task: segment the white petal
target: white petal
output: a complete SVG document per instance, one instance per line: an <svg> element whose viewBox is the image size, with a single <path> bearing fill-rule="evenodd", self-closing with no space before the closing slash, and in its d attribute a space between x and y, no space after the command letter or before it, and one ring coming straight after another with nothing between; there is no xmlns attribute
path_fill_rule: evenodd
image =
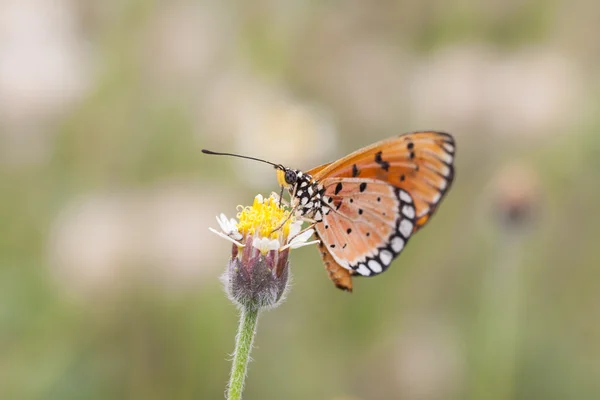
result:
<svg viewBox="0 0 600 400"><path fill-rule="evenodd" d="M274 239L270 241L269 241L267 245L268 250L278 250L280 246L280 242L278 240Z"/></svg>
<svg viewBox="0 0 600 400"><path fill-rule="evenodd" d="M209 227L209 230L214 233L227 240L241 247L243 247L245 246L241 243L235 240L231 237L225 234L214 229ZM240 234L240 238L241 240L241 236Z"/></svg>
<svg viewBox="0 0 600 400"><path fill-rule="evenodd" d="M280 247L279 241L274 239L272 240L262 237L264 238L254 238L252 245L263 253L265 253L271 250L275 250L279 249L279 245Z"/></svg>
<svg viewBox="0 0 600 400"><path fill-rule="evenodd" d="M280 200L279 196L276 192L272 192L269 197L270 198L277 202L281 201Z"/></svg>
<svg viewBox="0 0 600 400"><path fill-rule="evenodd" d="M228 236L236 240L240 240L243 237L237 228L237 221L232 217L229 221L227 218L222 212L220 215L216 217L219 225L222 231Z"/></svg>
<svg viewBox="0 0 600 400"><path fill-rule="evenodd" d="M239 231L238 233L237 229L234 231L229 233L229 234L227 235L235 240L240 240L244 237L243 236Z"/></svg>
<svg viewBox="0 0 600 400"><path fill-rule="evenodd" d="M279 251L282 251L288 248L294 249L309 245L320 243L320 241L316 240L308 242L307 241L311 236L314 232L314 229L310 229L292 239L287 245L282 247Z"/></svg>
<svg viewBox="0 0 600 400"><path fill-rule="evenodd" d="M228 232L228 221L226 216L222 213L220 215L216 217L218 223L220 227L223 232Z"/></svg>
<svg viewBox="0 0 600 400"><path fill-rule="evenodd" d="M263 246L263 239L265 239L266 238L261 238L255 237L252 242L252 246L258 249L261 249Z"/></svg>
<svg viewBox="0 0 600 400"><path fill-rule="evenodd" d="M301 221L297 221L297 222L292 223L289 228L289 232L288 237L290 237L293 239L294 239L301 229L302 223Z"/></svg>
<svg viewBox="0 0 600 400"><path fill-rule="evenodd" d="M296 249L302 247L320 243L320 240L314 240L314 241L289 244L288 246L284 246L287 248L288 247L292 249Z"/></svg>
<svg viewBox="0 0 600 400"><path fill-rule="evenodd" d="M225 214L221 213L217 218L217 222L218 222L221 229L224 232L228 235L233 232L237 232L237 222L236 220L232 218L229 221L225 215Z"/></svg>
<svg viewBox="0 0 600 400"><path fill-rule="evenodd" d="M292 248L294 248L293 246L297 244L305 242L311 237L314 232L314 229L310 229L292 239L290 243L288 244L292 245Z"/></svg>

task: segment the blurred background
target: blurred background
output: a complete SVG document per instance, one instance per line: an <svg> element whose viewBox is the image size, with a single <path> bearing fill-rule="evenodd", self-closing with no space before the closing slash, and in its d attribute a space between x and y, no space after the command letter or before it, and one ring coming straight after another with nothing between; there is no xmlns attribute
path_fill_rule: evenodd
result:
<svg viewBox="0 0 600 400"><path fill-rule="evenodd" d="M293 286L284 305L261 316L245 399L600 399L600 156L600 46L598 40L599 3L590 0L398 1L281 1L227 2L194 0L148 1L3 0L0 7L0 399L223 399L237 323L237 310L225 297L219 280L231 249L228 243L207 231L221 211L232 218L237 204L250 204L256 194L278 190L273 170L259 163L201 155L201 148L238 152L306 170L378 140L412 130L435 129L453 133L457 141L457 179L432 223L418 234L389 271L375 279L356 279L353 295L336 290L327 278L316 248L297 249L292 256Z"/></svg>

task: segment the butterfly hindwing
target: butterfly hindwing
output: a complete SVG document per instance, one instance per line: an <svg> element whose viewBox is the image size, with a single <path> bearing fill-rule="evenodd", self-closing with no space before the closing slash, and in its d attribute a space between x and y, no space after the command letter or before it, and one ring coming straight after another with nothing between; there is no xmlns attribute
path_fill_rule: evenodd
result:
<svg viewBox="0 0 600 400"><path fill-rule="evenodd" d="M323 263L328 273L330 280L334 283L337 288L347 291L352 292L353 283L352 282L352 273L349 269L344 268L337 263L327 249L322 239L319 244L319 248ZM316 238L320 240L318 233L315 233Z"/></svg>
<svg viewBox="0 0 600 400"><path fill-rule="evenodd" d="M455 142L451 135L439 132L414 132L379 142L355 152L337 161L327 165L318 167L308 172L317 181L334 178L364 178L384 181L397 188L401 188L410 194L413 199L416 213L415 231L422 227L429 219L450 187L454 177L454 169L453 164L455 152Z"/></svg>
<svg viewBox="0 0 600 400"><path fill-rule="evenodd" d="M394 259L402 250L413 232L416 214L414 203L408 192L379 180L359 178L325 178L321 182L325 189L323 198L325 202L323 220L315 225L316 231L327 251L338 265L356 274L370 276L378 274L386 270Z"/></svg>

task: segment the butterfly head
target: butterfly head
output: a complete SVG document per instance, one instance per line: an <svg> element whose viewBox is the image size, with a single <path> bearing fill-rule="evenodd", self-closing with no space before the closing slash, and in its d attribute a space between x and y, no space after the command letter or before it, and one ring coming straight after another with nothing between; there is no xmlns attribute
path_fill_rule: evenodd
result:
<svg viewBox="0 0 600 400"><path fill-rule="evenodd" d="M292 207L297 208L297 216L304 216L313 218L316 220L321 220L321 211L324 189L322 185L315 181L311 175L298 170L286 168L282 166L277 167L277 178L278 182L282 188L287 189L290 194Z"/></svg>
<svg viewBox="0 0 600 400"><path fill-rule="evenodd" d="M295 170L287 168L281 165L274 167L277 169L276 174L279 185L289 190L293 188L298 182L298 176L300 171Z"/></svg>

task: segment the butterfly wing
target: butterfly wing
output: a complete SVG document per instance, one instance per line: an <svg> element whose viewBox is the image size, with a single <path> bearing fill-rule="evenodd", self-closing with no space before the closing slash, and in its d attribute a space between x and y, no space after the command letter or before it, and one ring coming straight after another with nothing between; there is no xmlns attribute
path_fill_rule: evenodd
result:
<svg viewBox="0 0 600 400"><path fill-rule="evenodd" d="M307 171L308 174L313 176L317 174L321 171L326 168L332 164L331 162L327 163L326 163L313 168L311 170Z"/></svg>
<svg viewBox="0 0 600 400"><path fill-rule="evenodd" d="M437 132L413 132L379 142L355 152L335 162L318 167L309 172L315 180L321 181L327 178L364 178L384 181L397 188L400 188L411 194L416 211L415 231L424 226L436 209L450 187L454 178L454 169L455 143L453 137L447 133Z"/></svg>
<svg viewBox="0 0 600 400"><path fill-rule="evenodd" d="M319 248L323 263L328 273L329 277L338 288L347 291L352 292L352 272L349 270L341 266L335 261L318 234L319 233L315 233L316 238L321 241L319 244Z"/></svg>
<svg viewBox="0 0 600 400"><path fill-rule="evenodd" d="M325 178L321 182L324 188L324 196L327 206L323 207L323 220L315 225L316 232L323 245L322 252L326 252L330 255L322 255L330 275L340 272L338 267L344 268L352 274L370 276L378 274L386 270L394 258L400 254L412 234L415 224L416 212L413 200L408 192L380 180L360 178Z"/></svg>

